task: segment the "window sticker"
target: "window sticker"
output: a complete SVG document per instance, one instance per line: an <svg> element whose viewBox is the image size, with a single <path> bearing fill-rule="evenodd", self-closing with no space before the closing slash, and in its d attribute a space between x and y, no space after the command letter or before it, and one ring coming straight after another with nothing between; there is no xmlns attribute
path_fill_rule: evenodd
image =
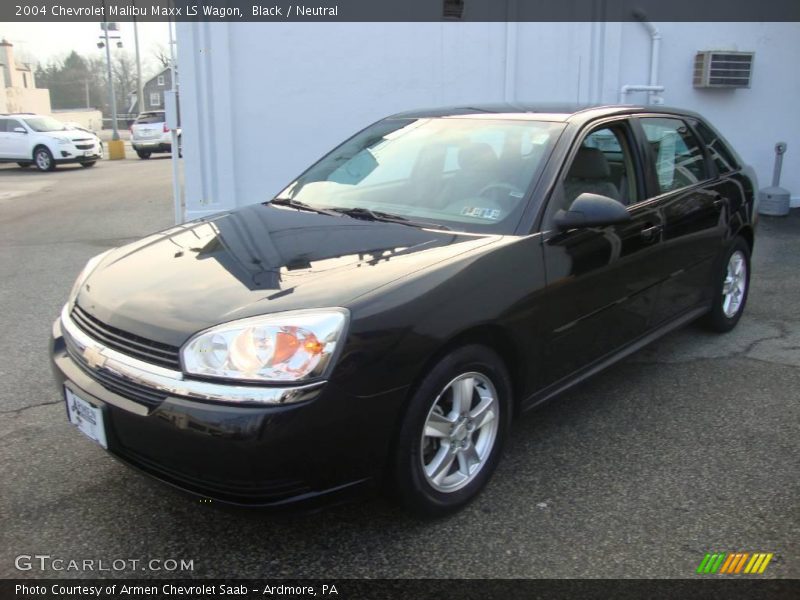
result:
<svg viewBox="0 0 800 600"><path fill-rule="evenodd" d="M464 207L461 212L461 215L489 220L498 220L500 217L501 211L498 209L475 207Z"/></svg>

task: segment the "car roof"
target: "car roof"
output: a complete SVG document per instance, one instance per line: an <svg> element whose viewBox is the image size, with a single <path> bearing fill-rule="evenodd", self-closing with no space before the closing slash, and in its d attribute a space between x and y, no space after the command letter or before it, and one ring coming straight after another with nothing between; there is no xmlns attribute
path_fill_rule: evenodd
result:
<svg viewBox="0 0 800 600"><path fill-rule="evenodd" d="M617 114L654 113L700 117L696 113L678 108L655 105L607 105L599 104L510 102L508 103L486 103L411 110L394 114L386 118L436 118L459 117L482 119L512 119L558 121L562 122L573 121L588 121Z"/></svg>

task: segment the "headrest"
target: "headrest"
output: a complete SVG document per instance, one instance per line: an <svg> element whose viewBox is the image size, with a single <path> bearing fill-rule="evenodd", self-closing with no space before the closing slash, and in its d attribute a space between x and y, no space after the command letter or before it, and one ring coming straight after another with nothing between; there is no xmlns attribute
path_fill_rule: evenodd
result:
<svg viewBox="0 0 800 600"><path fill-rule="evenodd" d="M569 177L581 179L607 179L610 175L610 170L608 162L604 154L598 148L581 147L578 151L569 172Z"/></svg>
<svg viewBox="0 0 800 600"><path fill-rule="evenodd" d="M498 159L491 146L487 143L479 143L475 142L464 146L458 151L458 163L461 169L466 170L489 170L497 167L498 163Z"/></svg>

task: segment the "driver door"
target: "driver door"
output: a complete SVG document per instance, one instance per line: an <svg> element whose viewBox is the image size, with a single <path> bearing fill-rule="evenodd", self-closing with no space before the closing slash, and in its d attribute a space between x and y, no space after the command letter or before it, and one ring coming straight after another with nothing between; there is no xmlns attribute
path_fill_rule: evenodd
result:
<svg viewBox="0 0 800 600"><path fill-rule="evenodd" d="M543 224L543 246L547 282L548 310L547 326L548 348L544 373L546 384L552 384L594 364L647 332L655 302L657 289L662 277L658 267L661 244L662 218L658 209L651 203L639 201L644 195L642 155L626 118L605 123L589 131L572 151L568 166L550 197ZM617 199L627 207L632 220L618 225L574 229L562 231L553 226L553 217L559 209L567 209L575 198L585 191Z"/></svg>

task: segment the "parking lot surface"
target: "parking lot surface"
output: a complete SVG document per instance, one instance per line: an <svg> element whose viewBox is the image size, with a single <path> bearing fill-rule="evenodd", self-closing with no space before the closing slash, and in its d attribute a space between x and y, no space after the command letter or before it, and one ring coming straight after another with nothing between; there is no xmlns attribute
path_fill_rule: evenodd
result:
<svg viewBox="0 0 800 600"><path fill-rule="evenodd" d="M462 512L440 521L417 521L380 497L309 512L272 513L225 509L176 492L121 465L67 423L61 395L51 380L47 349L50 327L84 262L95 254L173 224L169 159L103 161L94 168L64 167L47 174L0 165L0 339L4 344L0 366L0 577L183 576L218 577L692 577L705 552L775 552L764 577L800 577L800 311L800 214L759 222L749 305L736 331L720 337L693 326L667 336L517 422L496 475L482 495ZM142 565L103 572L16 570L16 556L44 553L65 560L193 560L193 571L142 570Z"/></svg>

